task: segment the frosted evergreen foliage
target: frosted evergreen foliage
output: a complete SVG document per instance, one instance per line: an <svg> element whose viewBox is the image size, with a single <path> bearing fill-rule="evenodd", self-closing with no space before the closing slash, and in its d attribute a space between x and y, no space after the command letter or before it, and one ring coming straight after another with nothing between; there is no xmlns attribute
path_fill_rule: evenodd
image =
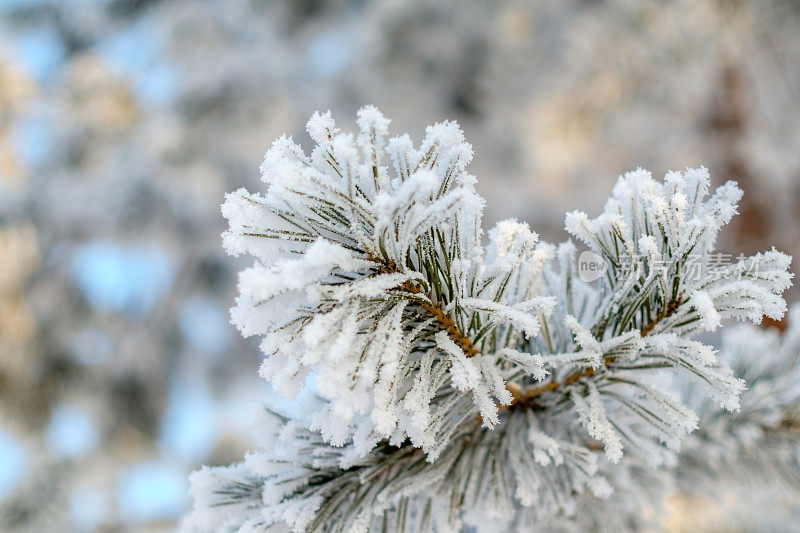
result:
<svg viewBox="0 0 800 533"><path fill-rule="evenodd" d="M680 457L678 479L685 492L709 491L713 493L720 490L713 482L721 485L735 478L746 492L758 488L771 487L795 498L800 497L800 451L797 444L800 438L800 308L794 307L789 316L789 328L780 336L776 330L764 330L744 325L726 331L722 338L722 349L735 372L747 381L749 389L743 396L740 410L732 416L721 416L712 403L693 392L691 383L684 392L701 418L700 429L692 435Z"/></svg>
<svg viewBox="0 0 800 533"><path fill-rule="evenodd" d="M734 318L759 323L764 315L779 320L786 309L780 294L790 286L789 257L775 250L721 264L713 246L719 232L735 213L742 192L731 181L713 191L705 168L670 173L660 182L641 169L621 176L602 214L593 219L578 211L566 215L566 229L583 247L580 256L572 240L556 246L542 243L525 223L502 220L482 238L482 202L466 169L473 153L455 122L430 125L418 147L405 135L389 139L389 120L368 106L358 113L358 135L340 132L329 114L314 114L306 129L316 145L309 156L288 137L276 140L260 167L267 192L257 195L241 189L227 196L222 210L231 225L223 240L228 253L253 255L256 264L241 273L233 322L245 336L260 335L265 356L260 374L289 399L304 389L320 399L309 418L297 419L272 411L266 445L235 466L203 469L191 478L196 510L185 520L188 531L261 531L287 523L293 531L456 531L469 524L481 530L547 528L629 528L640 522L643 507L672 485L682 443L705 420L722 425L747 414L739 411L748 367L732 370L727 358L697 337ZM581 267L588 256L603 275L588 280ZM773 400L777 418L792 395Z"/></svg>

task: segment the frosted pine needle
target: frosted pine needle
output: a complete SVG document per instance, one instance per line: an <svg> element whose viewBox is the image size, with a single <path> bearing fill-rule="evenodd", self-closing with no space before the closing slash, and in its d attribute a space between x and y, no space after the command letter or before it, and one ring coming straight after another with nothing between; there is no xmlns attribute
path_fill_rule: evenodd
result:
<svg viewBox="0 0 800 533"><path fill-rule="evenodd" d="M429 126L417 147L408 135L390 138L390 121L371 106L358 112L356 135L339 131L330 113L315 113L306 129L316 145L308 155L288 136L275 141L260 166L266 191L257 195L241 189L227 195L221 211L230 224L222 239L229 254L251 254L255 265L241 273L232 320L243 335L260 335L265 358L260 373L290 399L306 387L313 398L306 423L277 412L276 445L252 453L239 465L202 470L191 478L195 509L185 523L190 531L260 531L280 523L296 531L445 531L476 525L521 530L608 527L614 515L620 528L641 525L643 498L667 491L684 442L690 442L689 457L703 457L691 433L699 430L707 440L725 439L729 417L737 417L730 431L770 441L796 427L797 382L799 344L796 332L782 344L770 337L757 357L741 349L748 341L725 337L734 360L694 336L723 327L732 319L760 322L763 315L779 320L787 307L780 294L791 285L790 258L775 250L719 266L712 260L717 235L734 214L742 192L732 182L712 191L706 168L670 173L660 182L641 168L620 177L603 212L593 219L583 212L568 213L564 227L580 243L545 244L524 222L501 221L482 238L482 201L466 168L474 155L459 126L451 121ZM747 400L744 377L773 383L776 397L759 390L766 412ZM584 257L596 270L584 271Z"/></svg>

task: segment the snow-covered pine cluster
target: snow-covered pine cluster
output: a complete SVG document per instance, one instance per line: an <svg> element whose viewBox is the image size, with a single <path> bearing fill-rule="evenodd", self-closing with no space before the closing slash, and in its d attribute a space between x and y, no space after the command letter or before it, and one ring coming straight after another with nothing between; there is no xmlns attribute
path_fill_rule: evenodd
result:
<svg viewBox="0 0 800 533"><path fill-rule="evenodd" d="M482 236L482 200L474 188L475 178L465 171L473 151L455 122L430 125L418 148L407 135L389 138L389 121L371 106L358 113L358 135L340 132L329 113L313 115L306 129L316 145L309 156L287 136L274 141L260 169L268 190L261 196L241 189L228 195L221 211L231 224L223 240L229 254L252 254L256 264L241 273L233 322L245 336L263 335L263 377L289 399L306 389L309 400L303 413L264 412L268 438L261 449L233 466L202 469L191 478L195 509L184 523L187 531L263 531L288 524L294 531L456 531L466 525L527 531L532 527L632 528L682 471L681 444L701 420L708 423L703 439L726 440L741 427L754 444L771 433L797 428L785 420L787 402L797 406L797 335L780 357L762 351L761 344L779 342L750 333L734 342L736 373L728 357L697 338L730 319L782 318L786 306L780 294L791 285L790 258L775 250L723 264L713 250L718 233L734 214L742 192L731 181L713 191L705 168L668 173L662 182L640 169L621 176L602 214L594 219L579 211L567 214L566 229L602 268L600 280L584 281L574 242L545 245L526 224L506 219ZM770 400L771 411L739 409L746 377L758 381L765 374L788 391Z"/></svg>
<svg viewBox="0 0 800 533"><path fill-rule="evenodd" d="M781 336L774 330L766 330L743 324L729 329L722 334L721 349L736 375L742 377L748 385L748 390L743 394L739 411L735 413L722 413L706 398L696 393L691 384L686 384L682 394L700 417L699 429L691 435L679 457L677 479L682 492L693 494L722 484L741 485L742 490L750 492L755 487L770 486L785 494L789 490L796 495L800 482L800 362L800 306L795 306L788 315L789 328Z"/></svg>

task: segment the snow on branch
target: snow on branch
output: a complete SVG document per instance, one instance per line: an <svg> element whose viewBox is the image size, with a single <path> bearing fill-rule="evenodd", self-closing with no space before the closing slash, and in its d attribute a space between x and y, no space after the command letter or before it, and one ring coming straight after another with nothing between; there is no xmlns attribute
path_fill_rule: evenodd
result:
<svg viewBox="0 0 800 533"><path fill-rule="evenodd" d="M389 122L374 107L359 111L357 137L339 131L329 113L314 115L306 127L316 145L309 157L289 138L279 138L266 154L261 170L268 191L262 196L240 190L228 196L222 210L231 227L222 237L229 252L254 254L257 263L240 274L238 304L232 311L233 323L246 335L263 335L264 363L260 373L290 398L310 381L317 394L326 401L313 422L327 442L341 447L353 435L363 450L396 434L410 436L421 447L444 436L436 421L406 411L404 397L422 381L416 379L428 354L451 376L452 394L471 393L487 425L497 422L497 401L510 401L498 368L473 359L498 342L497 335L535 335L539 316L550 311L552 301L539 295L535 280L549 253L537 245L537 237L520 223L493 235L504 243L494 245L488 255L480 243L483 201L474 191L474 178L465 171L473 152L456 123L447 122L428 127L420 148L414 148L406 137L387 139Z"/></svg>
<svg viewBox="0 0 800 533"><path fill-rule="evenodd" d="M731 182L712 191L706 168L669 173L659 182L642 169L621 176L602 214L594 218L577 211L566 216L566 230L586 248L579 251L571 241L555 246L543 243L527 225L511 219L497 224L482 241L482 203L466 170L473 152L456 123L447 122L428 127L418 148L407 135L389 138L389 121L371 106L359 111L357 135L340 132L329 113L313 115L306 129L316 144L309 156L286 136L276 140L260 167L267 191L259 195L240 190L228 195L222 209L231 226L222 237L229 253L253 255L256 264L241 273L233 322L244 335L263 335L261 375L290 398L305 388L321 400L305 426L278 414L277 445L249 454L241 464L197 472L192 480L195 508L186 525L189 531L251 531L285 523L295 531L406 531L457 530L464 526L557 529L569 523L592 527L614 513L620 525L637 523L636 502L669 486L668 467L679 463L681 446L693 431L721 420L749 420L741 425L763 437L788 421L782 407L797 404L797 389L774 371L797 374L796 333L778 349L783 356L760 363L750 356L743 365L695 337L699 332L716 330L732 319L760 322L763 315L779 320L787 307L780 294L790 286L789 257L775 250L727 261L713 248L719 232L735 213L742 192ZM740 400L750 381L770 383L781 392L762 419Z"/></svg>

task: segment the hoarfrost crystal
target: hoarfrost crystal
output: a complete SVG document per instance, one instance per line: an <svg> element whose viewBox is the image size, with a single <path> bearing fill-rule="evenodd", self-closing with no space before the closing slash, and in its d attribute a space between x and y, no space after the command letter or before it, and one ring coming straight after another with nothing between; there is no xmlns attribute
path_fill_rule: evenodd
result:
<svg viewBox="0 0 800 533"><path fill-rule="evenodd" d="M789 257L774 250L722 266L712 261L717 233L734 216L741 191L730 181L712 192L705 168L668 173L662 182L640 169L621 176L603 213L594 219L579 211L566 215L566 230L593 253L602 276L594 282L583 281L576 270L575 244L545 245L527 225L514 220L502 221L489 231L486 245L481 231L483 203L466 168L473 153L455 122L431 125L417 148L407 135L389 138L389 121L372 106L359 111L357 135L340 132L329 113L313 115L306 129L316 145L309 156L287 136L274 141L261 168L267 192L255 195L242 189L228 195L221 211L231 224L223 240L228 253L253 255L256 264L241 273L233 322L244 335L262 335L262 376L290 399L305 387L322 401L305 426L276 411L276 445L249 455L240 465L202 470L192 477L195 510L186 520L187 531L257 531L285 522L295 531L445 531L482 523L482 516L493 516L493 525L516 528L638 524L643 519L634 503L669 486L669 475L680 462L681 443L720 407L737 412L746 383L731 370L727 358L695 335L720 328L729 319L781 318L786 307L780 293L790 286Z"/></svg>

